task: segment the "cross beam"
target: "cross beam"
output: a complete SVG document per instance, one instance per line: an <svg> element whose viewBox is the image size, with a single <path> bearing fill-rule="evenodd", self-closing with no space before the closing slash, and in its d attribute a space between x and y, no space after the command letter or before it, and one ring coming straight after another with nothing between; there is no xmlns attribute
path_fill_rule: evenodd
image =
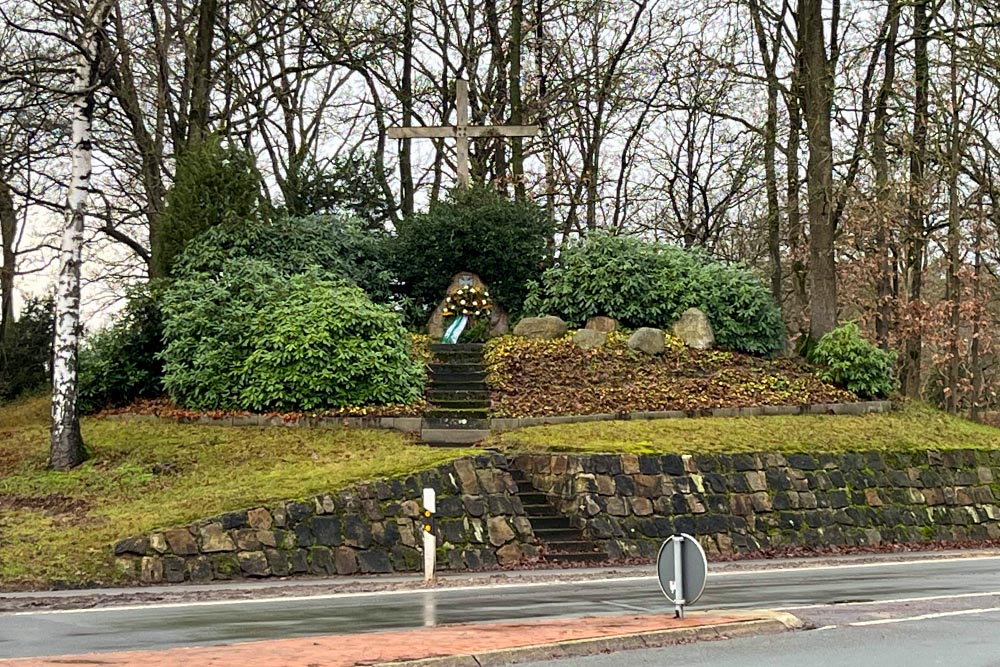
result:
<svg viewBox="0 0 1000 667"><path fill-rule="evenodd" d="M521 125L473 126L469 125L468 91L468 82L459 78L456 82L456 100L457 120L456 125L446 126L402 127L393 127L388 129L388 137L398 139L425 138L456 138L457 166L458 184L463 187L469 186L469 138L516 137L526 137L538 135L539 127Z"/></svg>

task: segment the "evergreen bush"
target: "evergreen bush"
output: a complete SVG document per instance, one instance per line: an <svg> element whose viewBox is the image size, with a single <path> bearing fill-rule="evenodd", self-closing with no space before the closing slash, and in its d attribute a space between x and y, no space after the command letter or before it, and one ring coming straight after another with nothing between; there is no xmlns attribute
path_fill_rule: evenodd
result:
<svg viewBox="0 0 1000 667"><path fill-rule="evenodd" d="M403 284L401 291L413 306L409 316L414 324L423 324L432 309L441 301L453 275L463 271L475 272L487 284L495 301L508 312L514 314L521 312L530 281L538 279L550 259L549 244L553 230L543 211L534 204L509 201L490 188L479 186L454 191L448 200L433 204L428 212L415 215L401 222L398 227L395 248L397 273Z"/></svg>
<svg viewBox="0 0 1000 667"><path fill-rule="evenodd" d="M176 281L164 296L165 386L177 404L196 410L313 410L351 405L409 403L421 395L423 368L409 354L411 343L396 313L371 302L361 289L329 280L318 270L288 277L266 262L249 258L229 261L217 275L200 274Z"/></svg>
<svg viewBox="0 0 1000 667"><path fill-rule="evenodd" d="M629 237L595 233L569 246L562 252L556 265L544 272L541 281L532 285L525 307L527 313L559 315L572 326L582 326L591 316L604 315L616 318L627 328L646 326L669 328L687 308L698 307L708 315L718 344L724 348L760 355L770 355L784 348L785 332L779 308L760 279L749 269L721 264L702 251L691 251Z"/></svg>
<svg viewBox="0 0 1000 667"><path fill-rule="evenodd" d="M132 292L125 308L112 325L90 336L81 348L78 366L78 403L81 414L90 414L105 408L124 406L139 398L154 398L163 394L163 366L160 356L162 349L162 318L157 297L159 287L147 285Z"/></svg>
<svg viewBox="0 0 1000 667"><path fill-rule="evenodd" d="M153 251L154 263L161 276L172 275L174 261L190 241L209 228L228 222L239 223L259 218L266 209L262 193L263 184L252 155L236 147L223 145L218 136L211 135L204 140L187 147L177 158L175 180L165 199L165 207L157 232L153 238Z"/></svg>
<svg viewBox="0 0 1000 667"><path fill-rule="evenodd" d="M372 299L378 302L389 302L393 296L392 287L395 281L391 268L387 234L365 229L357 218L346 215L317 215L298 218L258 219L228 223L210 228L190 242L174 265L174 276L186 280L200 274L218 275L226 264L235 260L250 259L267 263L281 275L290 276L318 266L329 278L346 280L364 289Z"/></svg>
<svg viewBox="0 0 1000 667"><path fill-rule="evenodd" d="M51 298L28 299L19 319L13 322L4 343L0 348L0 401L7 401L44 388L51 382L51 361L54 326L53 302Z"/></svg>
<svg viewBox="0 0 1000 667"><path fill-rule="evenodd" d="M894 352L886 352L862 337L857 323L849 322L824 335L812 350L810 360L821 367L819 373L822 380L846 389L863 398L886 397L897 388L895 369L896 356Z"/></svg>

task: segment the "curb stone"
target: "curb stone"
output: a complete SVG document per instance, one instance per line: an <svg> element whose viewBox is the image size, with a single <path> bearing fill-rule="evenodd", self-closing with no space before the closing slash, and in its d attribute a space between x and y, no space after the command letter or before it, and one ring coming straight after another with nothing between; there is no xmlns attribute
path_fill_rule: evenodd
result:
<svg viewBox="0 0 1000 667"><path fill-rule="evenodd" d="M786 612L767 611L754 614L757 618L692 627L684 627L606 637L590 638L457 655L434 657L412 660L382 663L377 663L372 667L501 667L515 663L552 660L586 656L619 651L659 648L684 642L716 640L783 632L801 629L805 626L800 619Z"/></svg>

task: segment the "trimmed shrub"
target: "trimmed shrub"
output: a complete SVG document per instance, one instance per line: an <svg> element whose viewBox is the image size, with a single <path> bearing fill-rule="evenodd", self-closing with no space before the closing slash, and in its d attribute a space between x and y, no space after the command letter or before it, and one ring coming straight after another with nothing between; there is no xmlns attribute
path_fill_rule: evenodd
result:
<svg viewBox="0 0 1000 667"><path fill-rule="evenodd" d="M857 324L849 322L824 335L812 350L810 360L821 367L818 375L825 381L848 390L862 398L885 397L897 388L895 372L896 354L881 350L863 337Z"/></svg>
<svg viewBox="0 0 1000 667"><path fill-rule="evenodd" d="M690 251L657 243L649 243L635 238L595 233L563 250L556 266L545 271L539 284L534 284L525 305L528 314L557 314L573 326L582 326L591 316L604 315L616 318L627 328L646 326L669 328L686 308L697 307L707 312L719 347L759 355L770 355L782 349L785 341L785 330L780 311L763 282L750 269L722 264L701 251Z"/></svg>
<svg viewBox="0 0 1000 667"><path fill-rule="evenodd" d="M29 299L19 319L12 323L6 339L0 349L0 401L11 400L28 393L44 389L51 381L51 361L54 326L53 302L51 298Z"/></svg>
<svg viewBox="0 0 1000 667"><path fill-rule="evenodd" d="M162 319L157 296L158 288L146 286L132 293L125 308L112 325L90 336L80 350L78 383L78 403L81 414L90 414L105 408L125 406L138 398L154 398L163 394L163 366L160 356L162 349Z"/></svg>
<svg viewBox="0 0 1000 667"><path fill-rule="evenodd" d="M242 222L257 219L265 207L262 192L263 184L252 155L234 146L224 146L218 136L212 135L202 141L188 147L178 155L174 184L167 194L158 232L153 239L153 254L156 267L162 276L172 275L174 261L190 241L209 228L228 222Z"/></svg>
<svg viewBox="0 0 1000 667"><path fill-rule="evenodd" d="M423 383L423 369L409 354L411 343L397 316L386 307L373 304L359 288L330 281L316 270L287 278L265 261L243 259L228 262L217 276L202 275L176 281L164 296L165 375L164 382L172 398L182 406L199 410L313 410L351 405L408 403L420 397Z"/></svg>
<svg viewBox="0 0 1000 667"><path fill-rule="evenodd" d="M392 299L391 285L395 282L388 257L388 236L364 229L358 219L345 215L324 215L299 218L257 219L224 224L208 229L189 244L174 266L174 275L181 279L192 278L200 274L218 275L226 264L235 260L251 259L268 263L279 275L290 276L302 272L311 267L320 267L329 278L346 280L364 289L374 301L386 302Z"/></svg>
<svg viewBox="0 0 1000 667"><path fill-rule="evenodd" d="M518 203L507 200L490 188L478 186L454 191L448 200L433 204L428 212L412 216L399 224L395 247L397 273L403 283L402 292L413 304L413 311L409 314L414 324L422 325L433 308L440 302L453 275L462 271L476 272L489 287L491 295L499 305L513 315L521 312L530 281L538 279L550 258L548 247L553 231L543 211L532 203Z"/></svg>
<svg viewBox="0 0 1000 667"><path fill-rule="evenodd" d="M398 316L386 307L375 304L357 287L334 284L311 273L292 277L278 292L281 306L260 311L250 328L255 346L244 364L241 402L250 409L305 410L352 405L379 405L414 402L422 394L424 373L410 354L411 341Z"/></svg>

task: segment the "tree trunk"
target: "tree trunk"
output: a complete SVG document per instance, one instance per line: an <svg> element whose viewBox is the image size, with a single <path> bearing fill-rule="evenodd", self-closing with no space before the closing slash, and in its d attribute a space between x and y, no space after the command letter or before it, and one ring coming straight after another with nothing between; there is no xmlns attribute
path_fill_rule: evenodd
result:
<svg viewBox="0 0 1000 667"><path fill-rule="evenodd" d="M791 92L788 96L786 105L789 119L789 128L786 157L787 169L786 177L787 181L786 200L789 246L791 258L791 273L793 288L794 319L798 320L799 333L803 334L807 333L806 320L806 312L808 308L808 265L804 258L805 233L801 218L800 191L800 161L799 157L802 125L801 112L800 69L797 64L791 75Z"/></svg>
<svg viewBox="0 0 1000 667"><path fill-rule="evenodd" d="M928 9L928 0L917 0L914 4L914 116L909 165L910 178L908 204L908 235L905 261L908 280L908 301L913 315L918 321L912 327L905 342L903 364L902 391L911 398L919 397L922 391L921 370L922 343L920 303L922 299L923 275L923 263L926 245L925 213L925 166L927 154L930 74L928 52L928 36L931 18Z"/></svg>
<svg viewBox="0 0 1000 667"><path fill-rule="evenodd" d="M876 228L875 237L875 251L877 259L876 294L876 341L881 349L889 350L889 334L892 309L892 298L887 227L887 220L892 213L884 209L891 195L889 184L889 166L886 148L886 139L888 123L888 99L894 87L897 43L900 14L897 0L888 0L887 10L888 28L885 46L885 60L883 77L877 99L874 113L872 154L875 170Z"/></svg>
<svg viewBox="0 0 1000 667"><path fill-rule="evenodd" d="M756 0L751 0L750 7L754 27L768 86L767 116L764 131L764 161L767 210L768 250L771 268L771 293L777 303L782 304L782 272L780 248L780 216L776 166L778 111L777 105L780 88L776 70L776 58L771 56L760 6Z"/></svg>
<svg viewBox="0 0 1000 667"><path fill-rule="evenodd" d="M972 337L970 348L970 372L972 376L972 395L970 399L970 419L977 422L981 421L980 401L982 396L983 386L983 373L980 344L981 327L980 322L981 316L979 310L981 294L980 284L982 269L982 247L983 207L982 194L980 192L975 233L973 292L972 297L977 309L973 318Z"/></svg>
<svg viewBox="0 0 1000 667"><path fill-rule="evenodd" d="M960 261L960 247L959 172L961 168L959 117L958 68L957 41L953 32L951 39L950 75L949 79L951 108L949 122L949 139L948 218L947 247L949 266L946 287L946 299L950 306L949 329L949 354L945 408L951 414L956 414L958 407L960 352L959 336L961 308ZM957 28L959 8L957 2L953 0L952 7L955 28Z"/></svg>
<svg viewBox="0 0 1000 667"><path fill-rule="evenodd" d="M510 101L511 109L510 121L512 125L523 125L523 119L521 93L521 56L523 13L522 0L512 0L511 13L511 32L509 78ZM523 202L526 197L524 178L523 153L522 137L512 137L511 167L514 184L515 201Z"/></svg>
<svg viewBox="0 0 1000 667"><path fill-rule="evenodd" d="M215 26L218 16L218 0L201 0L199 7L199 15L196 36L196 45L192 69L191 97L189 106L187 135L185 139L188 145L201 141L208 132L212 82L212 56Z"/></svg>
<svg viewBox="0 0 1000 667"><path fill-rule="evenodd" d="M402 86L401 96L402 108L402 127L408 127L412 125L413 113L413 86L412 79L414 30L413 25L415 0L406 0L403 39ZM399 165L402 197L401 206L403 218L412 215L414 211L414 185L412 173L411 139L401 139L399 146Z"/></svg>
<svg viewBox="0 0 1000 667"><path fill-rule="evenodd" d="M95 0L86 17L79 45L80 53L75 73L71 153L72 168L59 261L59 273L55 302L55 330L49 466L65 472L86 460L86 452L80 428L77 400L77 363L80 332L80 284L84 220L90 188L92 157L91 128L94 115L95 91L99 78L99 33L110 8L110 0Z"/></svg>
<svg viewBox="0 0 1000 667"><path fill-rule="evenodd" d="M834 223L832 213L832 184L833 150L831 125L834 79L832 64L827 55L825 43L821 0L800 0L798 18L798 49L802 56L802 88L809 154L807 173L808 218L810 235L810 337L814 342L837 326L837 280L834 253Z"/></svg>
<svg viewBox="0 0 1000 667"><path fill-rule="evenodd" d="M0 244L2 244L2 265L0 265L0 349L4 346L14 320L13 303L13 294L16 256L14 246L15 242L16 220L12 194L9 185L4 181L0 180Z"/></svg>

